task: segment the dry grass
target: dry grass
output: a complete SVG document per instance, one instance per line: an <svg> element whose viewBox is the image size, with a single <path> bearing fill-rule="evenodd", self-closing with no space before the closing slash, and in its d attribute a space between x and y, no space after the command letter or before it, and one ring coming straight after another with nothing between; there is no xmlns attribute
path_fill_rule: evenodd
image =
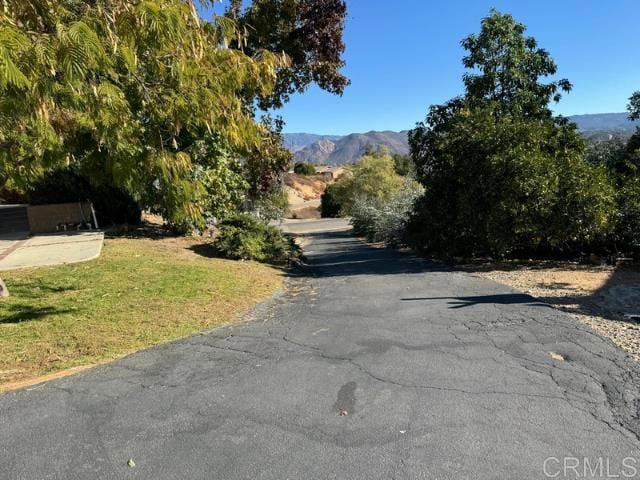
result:
<svg viewBox="0 0 640 480"><path fill-rule="evenodd" d="M0 390L11 382L21 381L69 368L111 360L140 349L161 343L233 321L239 313L268 297L282 285L282 274L276 269L251 262L237 262L198 255L198 242L192 239L170 238L153 240L145 238L129 239L106 239L102 257L87 263L6 272L2 274L12 296L0 302Z"/></svg>
<svg viewBox="0 0 640 480"><path fill-rule="evenodd" d="M289 173L285 175L285 185L295 191L299 197L306 201L319 199L329 183L320 175L310 175L308 176Z"/></svg>

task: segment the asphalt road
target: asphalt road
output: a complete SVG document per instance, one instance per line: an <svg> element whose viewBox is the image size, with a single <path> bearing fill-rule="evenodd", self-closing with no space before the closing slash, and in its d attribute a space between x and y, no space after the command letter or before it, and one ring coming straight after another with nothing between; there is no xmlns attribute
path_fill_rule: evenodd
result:
<svg viewBox="0 0 640 480"><path fill-rule="evenodd" d="M311 265L292 280L288 291L253 312L249 321L132 355L120 361L67 378L0 396L0 478L21 479L342 479L481 479L610 478L640 472L639 369L611 344L559 312L509 288L418 260L406 253L371 248L341 232L314 234L308 248Z"/></svg>

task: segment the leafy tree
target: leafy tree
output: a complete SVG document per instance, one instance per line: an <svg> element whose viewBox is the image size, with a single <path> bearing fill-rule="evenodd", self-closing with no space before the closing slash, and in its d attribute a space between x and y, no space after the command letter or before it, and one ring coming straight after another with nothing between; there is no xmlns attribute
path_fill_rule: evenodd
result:
<svg viewBox="0 0 640 480"><path fill-rule="evenodd" d="M283 52L287 55L288 63L279 65L275 87L271 93L260 97L259 106L264 109L282 106L293 92L302 92L313 82L317 83L321 88L332 93L341 94L349 84L349 80L339 71L345 64L341 56L345 48L342 37L346 13L346 4L344 0L255 0L243 11L241 0L232 0L228 15L236 21L240 28L246 28L247 35L235 46L243 49L250 56L264 49L274 52Z"/></svg>
<svg viewBox="0 0 640 480"><path fill-rule="evenodd" d="M264 133L259 143L248 151L244 160L244 175L249 185L248 192L248 201L250 209L255 210L260 203L268 202L283 188L283 177L289 166L293 157L290 151L284 147L282 131L283 124L282 119L266 116L260 121Z"/></svg>
<svg viewBox="0 0 640 480"><path fill-rule="evenodd" d="M65 2L42 0L9 0L0 16L0 57L4 68L0 69L0 168L5 180L24 186L55 165L76 163L94 178L126 189L140 199L153 199L155 206L175 224L202 223L204 213L198 201L204 188L194 173L196 166L190 152L195 141L214 135L234 151L241 152L254 147L265 136L263 127L255 122L239 90L267 94L275 83L275 68L282 60L267 52L253 58L240 51L220 47L238 35L229 19L217 18L210 24L199 19L193 3L179 0L151 0L143 2L70 0Z"/></svg>
<svg viewBox="0 0 640 480"><path fill-rule="evenodd" d="M629 117L632 120L636 120L640 119L640 91L635 91L629 99L628 110L630 114Z"/></svg>
<svg viewBox="0 0 640 480"><path fill-rule="evenodd" d="M314 175L316 172L315 168L313 165L303 162L296 162L294 166L294 173L301 175Z"/></svg>
<svg viewBox="0 0 640 480"><path fill-rule="evenodd" d="M402 188L405 179L395 172L395 163L393 157L387 152L379 152L365 155L344 175L335 183L327 187L325 194L327 198L326 202L328 212L330 202L340 205L340 214L349 215L356 199L361 198L387 200Z"/></svg>
<svg viewBox="0 0 640 480"><path fill-rule="evenodd" d="M608 247L616 251L639 254L640 250L640 133L636 132L626 143L621 139L615 138L609 141L596 143L590 146L587 158L590 163L600 166L607 170L608 174L616 188L616 203L614 227L609 238Z"/></svg>
<svg viewBox="0 0 640 480"><path fill-rule="evenodd" d="M313 80L338 94L347 82L339 73L344 4L327 2L296 1L294 11L277 1L271 16L259 15L270 3L257 0L236 21L224 15L207 22L199 18L194 2L187 0L147 0L141 3L124 0L5 0L0 19L0 187L25 191L29 185L53 168L74 164L83 176L100 183L127 190L139 203L158 212L181 230L202 226L206 217L224 214L245 193L254 201L274 186L291 159L281 144L280 123L271 121L257 122L253 106L257 98L282 103L292 90L301 90Z"/></svg>
<svg viewBox="0 0 640 480"><path fill-rule="evenodd" d="M613 192L605 172L584 162L584 143L575 126L562 119L553 118L548 107L549 102L560 98L559 90L568 90L570 85L566 80L544 84L539 78L556 73L556 66L547 52L539 48L533 38L524 36L525 27L510 16L493 10L482 22L480 34L468 36L462 43L468 53L463 62L466 67L474 70L464 76L465 94L442 105L432 106L426 121L418 125L410 134L410 144L418 179L425 187L426 193L417 203L409 228L413 243L420 248L454 255L485 254L505 255L518 250L569 248L598 239L608 228L613 207Z"/></svg>
<svg viewBox="0 0 640 480"><path fill-rule="evenodd" d="M393 154L394 164L394 168L397 174L401 176L409 176L415 174L415 166L412 159L410 155Z"/></svg>
<svg viewBox="0 0 640 480"><path fill-rule="evenodd" d="M511 114L545 119L551 115L548 105L552 99L557 103L561 98L561 91L569 92L572 86L566 79L545 83L540 83L540 78L556 74L557 68L556 64L547 51L539 47L535 38L525 36L526 27L508 14L502 14L493 8L489 15L482 20L480 34L470 34L460 43L468 53L463 59L463 66L472 71L463 75L467 101L486 102L495 102L496 115Z"/></svg>

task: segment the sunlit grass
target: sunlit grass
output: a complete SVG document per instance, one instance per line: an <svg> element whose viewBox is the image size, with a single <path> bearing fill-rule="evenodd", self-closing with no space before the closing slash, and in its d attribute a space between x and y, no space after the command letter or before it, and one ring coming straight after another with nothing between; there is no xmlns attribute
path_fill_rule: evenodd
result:
<svg viewBox="0 0 640 480"><path fill-rule="evenodd" d="M237 262L200 256L189 249L195 242L187 239L118 239L107 239L101 256L98 260L80 264L3 272L3 277L12 296L0 302L0 385L72 367L113 359L134 351L232 321L237 314L269 296L282 285L281 273L274 268L250 262Z"/></svg>

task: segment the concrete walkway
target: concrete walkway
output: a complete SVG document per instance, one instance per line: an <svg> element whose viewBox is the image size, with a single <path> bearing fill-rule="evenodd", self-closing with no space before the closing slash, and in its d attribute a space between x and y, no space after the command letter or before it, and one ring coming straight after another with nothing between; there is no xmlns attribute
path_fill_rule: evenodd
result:
<svg viewBox="0 0 640 480"><path fill-rule="evenodd" d="M343 232L310 234L309 267L292 280L288 292L252 312L252 320L159 346L77 375L0 396L0 479L98 479L351 480L430 479L510 480L556 478L622 478L635 465L640 472L639 367L612 344L568 316L508 287L423 261L407 253L368 246ZM572 469L563 472L565 459L582 473L587 458L597 474L577 477Z"/></svg>
<svg viewBox="0 0 640 480"><path fill-rule="evenodd" d="M320 219L285 219L279 223L274 223L274 225L279 226L284 232L294 234L306 234L322 232L335 232L351 230L351 226L348 218L324 218Z"/></svg>
<svg viewBox="0 0 640 480"><path fill-rule="evenodd" d="M17 235L0 239L0 271L43 266L82 262L97 258L100 254L104 239L104 233L95 231L83 231L79 232L69 232L50 234L43 234L30 237L23 235Z"/></svg>

